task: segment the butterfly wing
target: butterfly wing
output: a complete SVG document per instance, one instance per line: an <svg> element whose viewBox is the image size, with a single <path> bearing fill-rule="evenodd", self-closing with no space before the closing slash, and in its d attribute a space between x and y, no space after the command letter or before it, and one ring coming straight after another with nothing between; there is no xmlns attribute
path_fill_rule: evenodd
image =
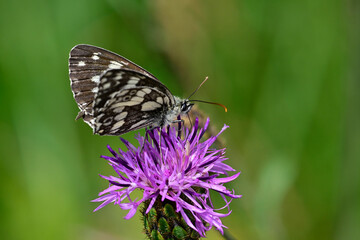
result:
<svg viewBox="0 0 360 240"><path fill-rule="evenodd" d="M152 74L134 63L119 55L104 49L89 45L81 44L76 46L70 51L69 62L69 70L72 92L80 110L80 112L76 119L83 117L86 122L89 123L89 116L91 113L95 96L101 75L105 72L112 69L128 69L137 71L148 78L153 80L159 82Z"/></svg>
<svg viewBox="0 0 360 240"><path fill-rule="evenodd" d="M114 69L106 72L101 76L97 91L95 95L95 101L92 114L92 119L88 119L96 134L105 135L120 135L130 131L150 126L162 126L166 113L175 103L175 99L168 89L160 82L137 71L126 69Z"/></svg>

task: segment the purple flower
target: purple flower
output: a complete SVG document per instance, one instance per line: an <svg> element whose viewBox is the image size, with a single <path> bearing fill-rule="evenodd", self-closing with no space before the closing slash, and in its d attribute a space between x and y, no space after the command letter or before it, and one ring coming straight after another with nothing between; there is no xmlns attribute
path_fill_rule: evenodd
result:
<svg viewBox="0 0 360 240"><path fill-rule="evenodd" d="M227 159L224 155L226 149L212 149L211 147L217 138L228 126L225 125L219 133L202 142L200 142L209 124L209 119L207 119L205 126L199 129L197 119L191 131L185 128L184 139L179 138L179 131L172 127L161 131L161 139L159 130L148 131L149 140L139 135L137 139L143 148L134 146L124 139L121 139L127 148L126 152L120 149L118 153L109 146L107 147L114 157L103 156L115 170L118 176L100 176L109 181L109 187L98 194L100 197L93 202L103 202L94 211L98 210L111 202L118 205L123 209L129 211L124 219L130 219L135 213L139 205L146 201L151 202L145 211L146 215L159 197L163 201L175 202L176 212L180 213L187 224L201 235L205 237L205 232L215 226L222 234L224 226L220 218L227 216L231 213L229 205L233 198L240 198L242 195L235 195L233 190L228 190L223 184L238 178L240 172L228 177L228 172L235 170L222 162ZM219 193L224 201L224 206L218 209L214 208L210 196L210 190ZM141 199L132 199L130 195L136 188L144 191ZM227 213L218 212L227 207Z"/></svg>

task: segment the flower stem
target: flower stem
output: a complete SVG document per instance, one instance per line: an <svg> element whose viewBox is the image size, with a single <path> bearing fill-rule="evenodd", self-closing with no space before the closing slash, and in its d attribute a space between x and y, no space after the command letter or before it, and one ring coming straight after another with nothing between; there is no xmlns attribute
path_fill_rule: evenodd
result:
<svg viewBox="0 0 360 240"><path fill-rule="evenodd" d="M224 229L224 234L221 236L226 240L235 240L237 239L233 237L230 232L226 229ZM218 232L221 234L219 231Z"/></svg>

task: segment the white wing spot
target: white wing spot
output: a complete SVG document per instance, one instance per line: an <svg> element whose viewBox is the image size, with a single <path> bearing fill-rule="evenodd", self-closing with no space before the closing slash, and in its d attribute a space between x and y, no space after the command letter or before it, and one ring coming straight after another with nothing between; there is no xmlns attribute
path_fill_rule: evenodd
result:
<svg viewBox="0 0 360 240"><path fill-rule="evenodd" d="M123 61L120 62L124 65L128 65L128 63Z"/></svg>
<svg viewBox="0 0 360 240"><path fill-rule="evenodd" d="M111 84L110 83L106 83L103 85L103 89L105 89L110 88Z"/></svg>
<svg viewBox="0 0 360 240"><path fill-rule="evenodd" d="M135 97L132 98L131 101L135 101L139 103L141 103L144 99L145 98L135 96Z"/></svg>
<svg viewBox="0 0 360 240"><path fill-rule="evenodd" d="M123 119L127 116L128 112L121 112L120 114L116 115L114 119L117 121L119 121Z"/></svg>
<svg viewBox="0 0 360 240"><path fill-rule="evenodd" d="M115 113L119 113L123 111L125 107L117 107L112 111Z"/></svg>
<svg viewBox="0 0 360 240"><path fill-rule="evenodd" d="M135 94L140 97L143 97L147 94L145 92L140 90L141 91L139 91Z"/></svg>
<svg viewBox="0 0 360 240"><path fill-rule="evenodd" d="M102 113L98 115L97 118L98 119L100 119L106 114Z"/></svg>
<svg viewBox="0 0 360 240"><path fill-rule="evenodd" d="M99 89L100 88L96 87L92 89L92 91L93 93L97 93Z"/></svg>
<svg viewBox="0 0 360 240"><path fill-rule="evenodd" d="M157 97L156 100L157 103L162 104L163 104L163 98L161 97Z"/></svg>
<svg viewBox="0 0 360 240"><path fill-rule="evenodd" d="M92 82L99 83L100 81L100 76L98 75L96 75L92 77L91 80Z"/></svg>
<svg viewBox="0 0 360 240"><path fill-rule="evenodd" d="M149 101L142 104L141 112L142 111L151 111L161 107L162 106L158 103L153 101Z"/></svg>
<svg viewBox="0 0 360 240"><path fill-rule="evenodd" d="M111 127L111 131L113 131L121 127L125 122L123 119L122 121L120 121L114 124L112 128Z"/></svg>
<svg viewBox="0 0 360 240"><path fill-rule="evenodd" d="M141 91L143 91L147 94L149 94L151 91L151 89L145 88Z"/></svg>
<svg viewBox="0 0 360 240"><path fill-rule="evenodd" d="M92 57L93 60L98 60L99 58L99 56L97 56L97 53L94 53Z"/></svg>
<svg viewBox="0 0 360 240"><path fill-rule="evenodd" d="M129 101L127 102L124 103L128 106L132 106L137 105L140 103L137 101Z"/></svg>
<svg viewBox="0 0 360 240"><path fill-rule="evenodd" d="M164 102L167 104L169 104L169 98L166 96L165 95Z"/></svg>
<svg viewBox="0 0 360 240"><path fill-rule="evenodd" d="M96 98L95 100L95 104L96 104L100 103L102 99L100 98Z"/></svg>
<svg viewBox="0 0 360 240"><path fill-rule="evenodd" d="M116 97L118 97L126 95L129 91L130 90L123 90L119 92L117 92Z"/></svg>
<svg viewBox="0 0 360 240"><path fill-rule="evenodd" d="M111 98L105 102L104 107L107 107L112 104L118 99L115 98Z"/></svg>
<svg viewBox="0 0 360 240"><path fill-rule="evenodd" d="M86 65L84 61L80 61L78 64L78 66L85 66Z"/></svg>
<svg viewBox="0 0 360 240"><path fill-rule="evenodd" d="M110 117L105 118L102 123L104 126L107 126L111 124L113 119L114 118L110 116Z"/></svg>
<svg viewBox="0 0 360 240"><path fill-rule="evenodd" d="M109 71L105 73L105 76L111 76L112 74L113 73Z"/></svg>
<svg viewBox="0 0 360 240"><path fill-rule="evenodd" d="M136 80L134 79L130 80L129 80L127 84L128 85L134 85L135 86L139 81L139 79Z"/></svg>
<svg viewBox="0 0 360 240"><path fill-rule="evenodd" d="M114 92L110 94L109 93L109 98L116 98L116 96L118 93L119 92Z"/></svg>
<svg viewBox="0 0 360 240"><path fill-rule="evenodd" d="M133 129L141 125L147 121L148 120L141 120L131 126L130 129Z"/></svg>
<svg viewBox="0 0 360 240"><path fill-rule="evenodd" d="M121 69L123 65L121 63L114 61L110 61L110 64L107 66L111 69Z"/></svg>
<svg viewBox="0 0 360 240"><path fill-rule="evenodd" d="M119 80L123 78L122 75L124 74L121 72L122 73L118 73L114 78L114 80Z"/></svg>
<svg viewBox="0 0 360 240"><path fill-rule="evenodd" d="M87 106L87 103L81 103L80 102L79 107L84 108Z"/></svg>
<svg viewBox="0 0 360 240"><path fill-rule="evenodd" d="M136 101L137 102L133 101L128 101L126 102L120 102L113 105L112 104L112 108L124 107L125 106L132 106L137 105L140 103Z"/></svg>

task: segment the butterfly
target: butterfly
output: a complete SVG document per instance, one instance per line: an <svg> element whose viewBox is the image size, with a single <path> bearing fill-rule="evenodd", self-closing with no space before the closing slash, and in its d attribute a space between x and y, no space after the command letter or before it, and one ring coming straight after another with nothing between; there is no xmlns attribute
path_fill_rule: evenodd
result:
<svg viewBox="0 0 360 240"><path fill-rule="evenodd" d="M144 128L150 128L163 127L175 122L182 121L175 118L180 115L187 114L191 109L193 105L188 98L184 99L174 96L165 85L160 82L156 77L146 70L125 58L117 54L95 46L81 44L71 48L69 59L69 73L72 92L80 111L75 120L82 118L93 130L94 134L105 135L121 135L128 132Z"/></svg>

